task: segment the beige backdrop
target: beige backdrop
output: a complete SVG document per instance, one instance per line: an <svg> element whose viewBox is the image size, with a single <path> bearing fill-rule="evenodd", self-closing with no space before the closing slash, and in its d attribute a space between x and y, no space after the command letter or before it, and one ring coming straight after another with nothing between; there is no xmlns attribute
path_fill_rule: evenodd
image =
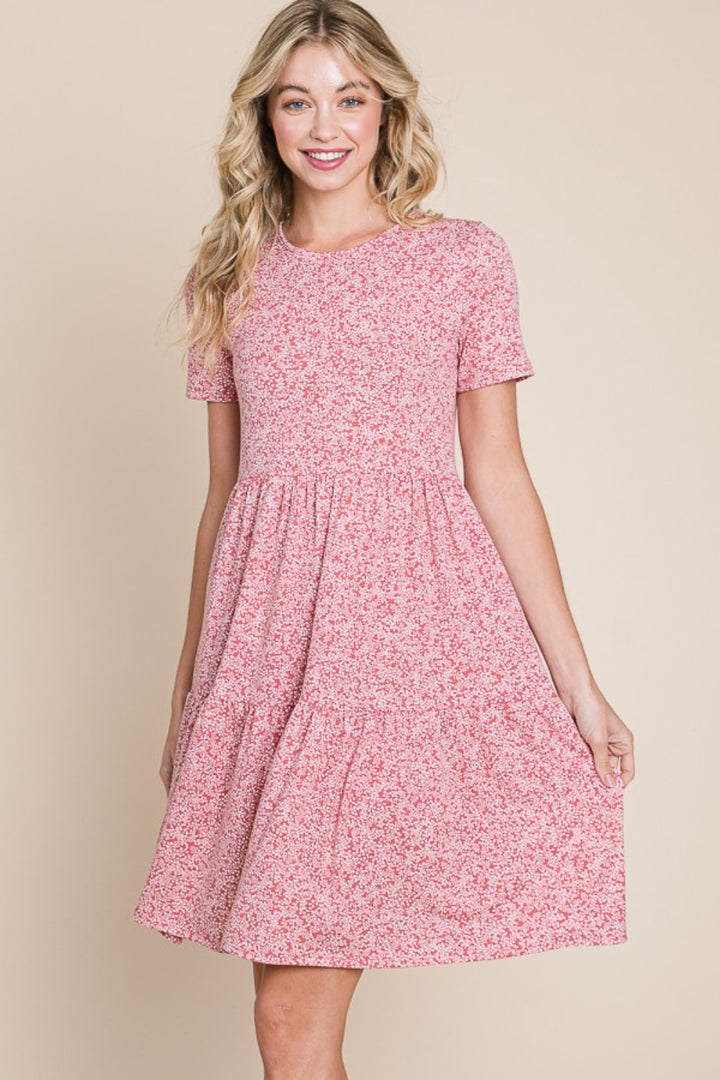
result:
<svg viewBox="0 0 720 1080"><path fill-rule="evenodd" d="M537 374L517 389L526 456L553 530L570 602L599 685L636 735L638 776L625 795L629 942L474 963L365 972L351 1008L345 1053L351 1080L544 1080L714 1079L720 1067L712 1022L718 960L717 417L720 387L716 321L718 278L717 6L700 2L527 0L485 5L378 0L372 6L418 72L448 167L448 180L429 203L453 216L480 218L506 238L515 259L525 340ZM3 1075L12 1080L107 1080L262 1076L252 1028L251 963L188 943L176 947L130 918L149 864L166 797L157 773L186 611L194 538L206 481L206 407L185 399L181 351L163 337L162 316L216 200L211 154L237 72L275 4L47 1L6 16L3 107L4 324L3 795Z"/></svg>

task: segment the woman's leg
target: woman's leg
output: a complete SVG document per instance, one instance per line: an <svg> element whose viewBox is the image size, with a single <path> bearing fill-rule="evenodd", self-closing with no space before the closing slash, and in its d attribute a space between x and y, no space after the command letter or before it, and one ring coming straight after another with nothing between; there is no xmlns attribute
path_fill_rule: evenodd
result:
<svg viewBox="0 0 720 1080"><path fill-rule="evenodd" d="M342 1047L349 1005L363 969L252 963L256 995L254 1013L257 1039L265 1071L263 1080L348 1080L342 1057Z"/></svg>
<svg viewBox="0 0 720 1080"><path fill-rule="evenodd" d="M266 965L263 962L253 961L253 977L256 996L258 994Z"/></svg>

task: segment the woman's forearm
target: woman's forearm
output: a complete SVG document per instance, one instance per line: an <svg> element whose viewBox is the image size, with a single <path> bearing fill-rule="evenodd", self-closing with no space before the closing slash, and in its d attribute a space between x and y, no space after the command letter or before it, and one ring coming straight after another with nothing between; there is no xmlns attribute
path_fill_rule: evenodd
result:
<svg viewBox="0 0 720 1080"><path fill-rule="evenodd" d="M544 509L523 462L509 468L499 480L496 472L493 483L485 483L480 475L465 477L465 485L505 565L533 633L544 657L556 688L567 704L594 686L594 679L567 600L556 553Z"/></svg>
<svg viewBox="0 0 720 1080"><path fill-rule="evenodd" d="M210 564L220 524L230 491L211 491L208 495L197 530L186 629L172 695L173 704L181 708L191 686L194 663L200 636Z"/></svg>

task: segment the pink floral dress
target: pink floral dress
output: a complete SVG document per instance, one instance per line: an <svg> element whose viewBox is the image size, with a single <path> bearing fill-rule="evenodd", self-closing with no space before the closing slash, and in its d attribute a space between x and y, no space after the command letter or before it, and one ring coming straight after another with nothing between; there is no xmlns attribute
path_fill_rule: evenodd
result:
<svg viewBox="0 0 720 1080"><path fill-rule="evenodd" d="M187 397L239 403L242 435L239 474L222 517L209 573L201 637L178 737L173 777L149 872L132 917L172 941L190 940L218 951L270 963L375 968L473 961L581 945L607 945L626 941L622 786L607 788L596 774L590 749L554 688L507 571L455 468L456 393L535 374L522 342L513 262L503 238L479 221L446 217L424 233L397 225L354 248L326 253L300 249L281 234L266 242L257 268L253 301L211 381L196 350L189 351Z"/></svg>

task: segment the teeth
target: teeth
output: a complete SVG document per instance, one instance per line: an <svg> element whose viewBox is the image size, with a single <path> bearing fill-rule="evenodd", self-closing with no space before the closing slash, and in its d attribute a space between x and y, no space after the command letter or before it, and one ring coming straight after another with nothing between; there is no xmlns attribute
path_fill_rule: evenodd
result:
<svg viewBox="0 0 720 1080"><path fill-rule="evenodd" d="M344 156L346 152L328 152L316 153L308 152L308 156L320 160L328 161L337 159Z"/></svg>

